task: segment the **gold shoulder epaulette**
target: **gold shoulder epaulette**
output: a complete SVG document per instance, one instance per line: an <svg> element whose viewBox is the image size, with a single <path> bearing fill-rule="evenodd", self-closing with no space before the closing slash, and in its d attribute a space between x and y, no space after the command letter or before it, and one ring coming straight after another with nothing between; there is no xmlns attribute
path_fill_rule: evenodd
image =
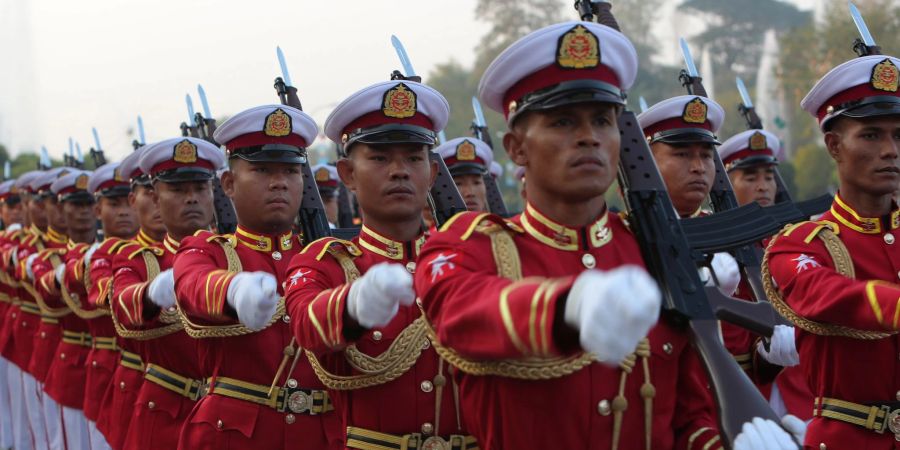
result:
<svg viewBox="0 0 900 450"><path fill-rule="evenodd" d="M331 237L324 237L310 243L301 253L315 253L316 257L316 260L321 260L326 253L343 252L352 257L360 256L362 252L353 242Z"/></svg>
<svg viewBox="0 0 900 450"><path fill-rule="evenodd" d="M233 234L212 234L206 238L206 242L217 242L224 245L226 244L232 248L235 248L237 245L237 240ZM197 233L195 236L199 236Z"/></svg>
<svg viewBox="0 0 900 450"><path fill-rule="evenodd" d="M127 240L117 239L117 241L112 244L109 248L108 254L112 255L116 255L131 243Z"/></svg>
<svg viewBox="0 0 900 450"><path fill-rule="evenodd" d="M127 254L127 259L131 260L139 255L141 255L146 252L152 253L157 256L161 256L165 253L161 248L146 246L141 246L133 251L130 247L126 250L131 252Z"/></svg>

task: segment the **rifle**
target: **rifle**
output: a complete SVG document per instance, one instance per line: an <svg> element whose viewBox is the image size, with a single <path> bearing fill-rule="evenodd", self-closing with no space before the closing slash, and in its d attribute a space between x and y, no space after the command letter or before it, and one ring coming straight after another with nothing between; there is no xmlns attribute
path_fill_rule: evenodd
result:
<svg viewBox="0 0 900 450"><path fill-rule="evenodd" d="M205 93L198 83L198 90L206 117L202 114L194 111L192 99L189 94L185 95L190 125L183 121L180 126L183 135L202 139L215 145L220 146L213 140L213 133L216 127L216 122L211 116ZM216 227L217 232L221 234L231 234L237 229L237 219L233 204L228 196L224 193L218 176L214 176L212 181ZM138 121L141 132L141 138L143 141L143 130L142 121Z"/></svg>
<svg viewBox="0 0 900 450"><path fill-rule="evenodd" d="M303 237L306 243L325 237L340 234L340 238L351 238L359 232L354 230L348 233L332 233L326 215L323 202L308 161L301 165L301 169L304 183L301 204L298 214L299 224L303 233ZM282 104L302 110L302 106L299 99L296 88L292 84L283 53L278 46L276 52L282 72L282 76L275 79L275 89Z"/></svg>
<svg viewBox="0 0 900 450"><path fill-rule="evenodd" d="M506 218L510 215L504 202L502 194L492 174L489 169L483 176L486 192L487 201L490 212ZM484 142L493 150L493 145L481 105L477 98L473 95L472 100L472 104L475 117L470 127L474 136Z"/></svg>
<svg viewBox="0 0 900 450"><path fill-rule="evenodd" d="M63 165L67 167L75 167L75 162L74 143L71 136L68 141L69 146L68 147L68 152L63 152ZM45 151L45 148L41 148Z"/></svg>
<svg viewBox="0 0 900 450"><path fill-rule="evenodd" d="M863 18L855 4L851 0L848 4L851 16L857 29L860 34L860 38L856 38L853 43L853 51L860 57L872 55L882 55L881 48L875 42Z"/></svg>
<svg viewBox="0 0 900 450"><path fill-rule="evenodd" d="M358 227L354 222L355 217L357 217L355 213L356 209L351 205L351 194L345 185L339 181L338 186L338 222L337 226L346 229ZM341 158L342 153L341 144L335 142L335 150L338 160Z"/></svg>
<svg viewBox="0 0 900 450"><path fill-rule="evenodd" d="M644 135L634 113L627 109L617 118L621 136L619 183L623 190L630 222L648 270L660 284L664 294L664 320L668 320L687 328L709 377L719 410L719 424L724 443L729 448L744 424L756 417L779 421L766 400L721 343L717 318L725 320L763 335L771 335L776 313L768 302L749 302L725 296L714 286L704 286L695 267L706 259L703 253L733 249L756 242L778 231L781 226L756 203L689 221L680 219L675 211ZM588 20L596 13L599 23L620 30L607 2L592 2L588 7ZM575 3L580 12L585 10L584 0Z"/></svg>
<svg viewBox="0 0 900 450"><path fill-rule="evenodd" d="M741 102L738 107L738 111L747 123L748 129L763 129L761 118L757 114L748 92L741 78L737 76L736 81L737 87L741 97ZM822 213L830 208L833 198L830 194L824 194L818 197L800 202L794 202L795 207L807 218ZM791 195L776 165L773 169L776 185L776 193L775 200L776 204L788 202L792 202Z"/></svg>
<svg viewBox="0 0 900 450"><path fill-rule="evenodd" d="M106 159L100 143L99 135L95 127L92 127L92 132L96 148L90 148L89 153L94 163L95 168L98 168L106 163ZM80 154L80 147L76 142L76 145L79 149Z"/></svg>
<svg viewBox="0 0 900 450"><path fill-rule="evenodd" d="M456 214L468 210L443 159L432 149L429 153L429 160L437 164L438 170L435 182L430 191L428 199L428 204L432 211L432 215L438 228ZM397 70L392 71L391 80L406 80L421 82L421 77L416 75L404 47L397 37L392 35L391 40L406 75Z"/></svg>

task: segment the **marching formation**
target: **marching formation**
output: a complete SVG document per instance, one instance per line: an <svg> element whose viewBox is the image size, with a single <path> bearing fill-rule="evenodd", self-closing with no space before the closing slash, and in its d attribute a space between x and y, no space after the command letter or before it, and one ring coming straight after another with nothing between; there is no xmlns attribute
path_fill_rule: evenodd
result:
<svg viewBox="0 0 900 450"><path fill-rule="evenodd" d="M319 132L286 75L275 82L281 103L251 107L219 125L201 114L177 136L140 146L120 162L106 162L99 151L95 171L47 165L0 184L0 449L360 449L364 450L635 449L893 449L900 445L900 382L895 375L900 344L900 252L895 249L900 213L895 194L900 188L900 59L883 55L865 31L855 57L829 71L799 105L819 122L825 148L838 167L839 192L806 202L792 201L777 169L783 153L777 137L764 130L739 79L748 130L720 140L725 109L707 96L685 43L685 68L679 79L688 92L631 113L625 99L638 71L638 56L604 2L576 2L582 19L534 30L498 55L480 80L473 137L442 138L451 113L447 99L416 76L401 43L395 41L405 71L351 93L327 118L323 132L339 149L335 163L310 167L306 149ZM518 168L525 211L508 213L494 179L501 173L480 107L481 102L507 120L501 148ZM605 200L616 180L626 210L614 212Z"/></svg>

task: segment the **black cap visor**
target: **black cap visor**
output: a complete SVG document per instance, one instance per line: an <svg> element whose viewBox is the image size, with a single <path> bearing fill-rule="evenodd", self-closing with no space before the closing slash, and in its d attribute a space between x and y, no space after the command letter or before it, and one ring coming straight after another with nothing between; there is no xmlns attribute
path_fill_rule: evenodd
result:
<svg viewBox="0 0 900 450"><path fill-rule="evenodd" d="M200 181L207 181L213 179L215 173L211 170L199 167L182 167L174 169L160 172L154 176L153 180L169 183L174 183Z"/></svg>
<svg viewBox="0 0 900 450"><path fill-rule="evenodd" d="M131 187L128 185L119 185L104 189L103 189L95 193L95 196L100 197L118 197L127 196L131 191Z"/></svg>
<svg viewBox="0 0 900 450"><path fill-rule="evenodd" d="M306 150L300 147L284 144L266 144L266 145L238 148L231 151L229 158L239 158L249 162L265 162L295 164L307 164L307 158Z"/></svg>
<svg viewBox="0 0 900 450"><path fill-rule="evenodd" d="M515 108L510 108L508 123L512 123L521 113L528 111L545 110L576 103L608 103L620 105L625 105L625 97L621 90L615 86L608 83L596 80L585 79L568 81L537 91L528 94L516 101Z"/></svg>
<svg viewBox="0 0 900 450"><path fill-rule="evenodd" d="M94 203L95 199L88 191L84 190L77 190L72 192L60 195L58 199L61 202L68 202L75 203L90 204Z"/></svg>
<svg viewBox="0 0 900 450"><path fill-rule="evenodd" d="M487 172L487 168L483 165L476 163L459 163L459 162L447 167L452 177L453 176L472 175L476 175L483 176Z"/></svg>
<svg viewBox="0 0 900 450"><path fill-rule="evenodd" d="M433 131L423 127L415 125L401 124L385 124L377 126L357 129L347 134L346 142L343 145L345 154L348 154L351 146L357 142L374 145L383 144L404 144L404 143L434 146L436 142L436 135Z"/></svg>
<svg viewBox="0 0 900 450"><path fill-rule="evenodd" d="M703 143L707 143L715 145L721 145L716 136L708 130L701 128L678 128L657 132L650 136L649 143L661 142L674 145L677 144Z"/></svg>
<svg viewBox="0 0 900 450"><path fill-rule="evenodd" d="M728 172L738 169L745 169L762 165L767 166L773 166L778 165L778 161L774 156L768 155L755 155L733 161L728 164L726 168Z"/></svg>
<svg viewBox="0 0 900 450"><path fill-rule="evenodd" d="M834 118L842 116L858 119L870 117L886 116L891 115L900 115L900 97L892 96L873 96L835 106L832 112L825 116L822 125L823 129L828 130L829 124Z"/></svg>

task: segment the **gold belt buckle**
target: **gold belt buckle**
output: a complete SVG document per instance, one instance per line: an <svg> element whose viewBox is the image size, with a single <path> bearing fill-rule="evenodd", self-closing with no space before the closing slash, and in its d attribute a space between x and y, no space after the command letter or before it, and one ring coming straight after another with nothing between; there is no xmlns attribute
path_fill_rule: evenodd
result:
<svg viewBox="0 0 900 450"><path fill-rule="evenodd" d="M297 414L312 410L313 401L311 395L301 391L295 391L289 394L287 401L288 409L292 412Z"/></svg>
<svg viewBox="0 0 900 450"><path fill-rule="evenodd" d="M900 409L889 410L891 409L885 405L883 408L885 411L885 419L888 429L894 434L895 440L900 441Z"/></svg>
<svg viewBox="0 0 900 450"><path fill-rule="evenodd" d="M426 439L421 446L421 450L450 450L451 448L450 444L444 439L438 436L433 436Z"/></svg>

